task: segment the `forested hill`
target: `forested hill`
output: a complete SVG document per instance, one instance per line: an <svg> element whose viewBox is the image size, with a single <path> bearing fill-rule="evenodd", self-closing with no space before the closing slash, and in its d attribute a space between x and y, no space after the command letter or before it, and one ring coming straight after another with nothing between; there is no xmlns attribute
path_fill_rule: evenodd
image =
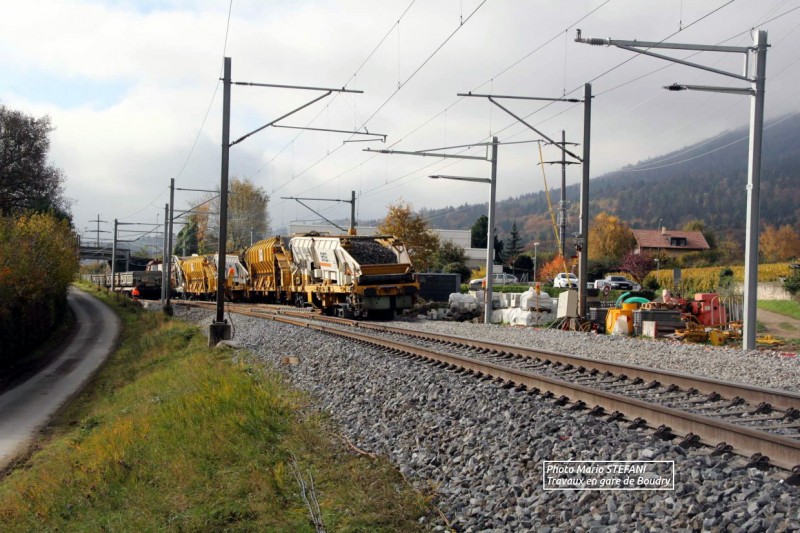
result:
<svg viewBox="0 0 800 533"><path fill-rule="evenodd" d="M630 165L620 170L592 179L590 187L590 217L601 211L613 213L635 228L656 228L661 218L665 225L676 229L692 219L701 219L715 232L743 239L746 214L746 197L748 146L748 132L747 128L726 133L662 156ZM800 212L800 113L768 122L765 126L763 145L761 196L761 222L776 225L797 224ZM497 207L498 227L502 235L506 235L515 219L524 240L549 240L553 236L544 192L537 192L499 202ZM424 212L433 227L448 229L468 229L486 210L486 203ZM571 226L576 226L579 195L578 184L567 187L567 199L573 202L570 217ZM551 191L554 202L558 201L560 190Z"/></svg>

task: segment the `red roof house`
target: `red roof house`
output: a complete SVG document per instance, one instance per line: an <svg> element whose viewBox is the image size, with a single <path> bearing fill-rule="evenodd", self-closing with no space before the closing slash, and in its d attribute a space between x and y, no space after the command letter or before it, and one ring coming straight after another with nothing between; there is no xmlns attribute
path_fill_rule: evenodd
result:
<svg viewBox="0 0 800 533"><path fill-rule="evenodd" d="M637 243L636 253L647 252L656 255L666 253L672 255L680 255L684 253L702 251L711 249L701 231L673 231L664 227L659 230L637 229L632 230Z"/></svg>

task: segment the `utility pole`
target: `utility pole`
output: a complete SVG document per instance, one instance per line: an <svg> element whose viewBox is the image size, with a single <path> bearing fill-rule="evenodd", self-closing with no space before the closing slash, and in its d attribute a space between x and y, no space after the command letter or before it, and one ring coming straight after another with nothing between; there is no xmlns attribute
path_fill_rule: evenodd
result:
<svg viewBox="0 0 800 533"><path fill-rule="evenodd" d="M231 326L224 319L224 296L227 253L226 249L227 229L227 210L230 142L231 72L231 57L224 58L222 143L220 194L219 235L217 270L216 319L211 325L209 331L209 346L215 346L220 340L229 340L231 336Z"/></svg>
<svg viewBox="0 0 800 533"><path fill-rule="evenodd" d="M166 277L166 288L165 303L163 307L163 311L167 316L172 316L173 310L170 303L171 291L172 258L173 252L173 234L174 212L174 193L175 189L174 184L174 177L170 181L169 223L168 228L168 244L167 248L168 252L165 257Z"/></svg>
<svg viewBox="0 0 800 533"><path fill-rule="evenodd" d="M760 184L766 63L767 44L767 31L755 31L753 45L748 47L654 42L632 40L616 40L605 38L583 38L578 29L575 41L586 44L612 46L740 80L749 83L749 87L710 86L675 84L663 88L673 91L692 90L751 96L751 101L748 167L744 299L743 350L755 350L758 271L758 248ZM743 54L745 61L744 73L723 70L653 52L651 49L664 49L719 52Z"/></svg>
<svg viewBox="0 0 800 533"><path fill-rule="evenodd" d="M111 291L113 295L115 292L115 275L116 253L117 245L118 225L118 221L115 217L114 222L114 226L112 246L111 271Z"/></svg>
<svg viewBox="0 0 800 533"><path fill-rule="evenodd" d="M92 233L96 233L96 246L99 250L100 246L100 233L110 233L107 231L101 231L100 228L100 223L107 223L107 221L99 219L100 215L98 214L96 219L92 219L88 222L95 222L97 225L97 229Z"/></svg>
<svg viewBox="0 0 800 533"><path fill-rule="evenodd" d="M458 96L487 98L490 102L561 150L564 156L568 155L583 165L583 178L581 186L581 216L577 247L579 260L578 316L586 317L586 279L588 267L587 254L588 218L589 184L589 150L591 107L591 84L586 83L583 100L572 98L555 98L520 96L482 94L464 93L459 93ZM579 103L584 102L584 146L582 158L578 156L543 133L538 129L497 101L499 99L507 99L545 101L555 102L557 101Z"/></svg>
<svg viewBox="0 0 800 533"><path fill-rule="evenodd" d="M257 133L269 127L274 126L280 121L334 93L362 93L364 91L321 87L298 86L245 82L233 82L231 78L231 58L225 56L223 74L223 110L220 205L220 229L218 255L216 307L216 320L211 323L209 330L209 345L213 346L222 340L227 340L231 338L231 327L224 319L224 291L226 268L227 210L229 159L230 148ZM323 94L268 123L230 142L231 85L272 88L294 89L324 92ZM384 134L372 134L368 132L337 130L318 128L297 127L294 129L309 129L315 131L324 131L346 133L357 135L377 136L385 138Z"/></svg>
<svg viewBox="0 0 800 533"><path fill-rule="evenodd" d="M498 139L495 135L492 140L492 153L490 158L483 156L471 156L438 152L432 151L479 146L488 146L488 143L479 143L467 145L452 146L426 150L410 151L386 150L375 150L367 149L363 151L390 154L400 154L426 157L449 158L467 160L489 161L491 165L491 178L438 175L432 175L428 178L488 183L490 184L490 198L488 214L486 274L486 289L484 295L484 324L491 324L493 277L494 249L494 220L497 171Z"/></svg>
<svg viewBox="0 0 800 533"><path fill-rule="evenodd" d="M165 214L164 221L163 247L162 262L162 266L161 270L162 274L161 293L161 302L162 306L166 305L166 295L168 288L166 267L168 244L168 238L167 234L169 226L169 204L165 204L164 209Z"/></svg>
<svg viewBox="0 0 800 533"><path fill-rule="evenodd" d="M567 165L576 164L580 164L580 161L567 161L566 158L567 153L563 149L561 152L562 156L559 161L544 161L545 164L556 164L562 166L561 179L561 186L559 208L557 219L558 231L558 249L562 257L566 259L566 246L567 234L566 230L567 222L567 208L568 204L566 200L566 169ZM556 144L560 147L565 147L568 145L576 146L576 143L566 143L565 130L562 130L561 142Z"/></svg>
<svg viewBox="0 0 800 533"><path fill-rule="evenodd" d="M586 83L584 87L584 111L582 177L580 192L580 233L577 246L579 261L579 271L578 275L579 287L579 306L578 313L581 318L586 317L587 309L588 247L589 215L590 154L591 128L591 110L592 88L591 83Z"/></svg>

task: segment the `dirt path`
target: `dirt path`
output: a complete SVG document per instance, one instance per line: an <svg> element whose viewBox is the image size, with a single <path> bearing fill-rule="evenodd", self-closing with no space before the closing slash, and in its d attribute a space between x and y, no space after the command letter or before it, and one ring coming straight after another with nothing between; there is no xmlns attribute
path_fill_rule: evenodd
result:
<svg viewBox="0 0 800 533"><path fill-rule="evenodd" d="M787 339L800 339L800 320L795 319L784 315L761 309L757 309L757 321L762 323L766 328L766 333L775 337L779 337Z"/></svg>

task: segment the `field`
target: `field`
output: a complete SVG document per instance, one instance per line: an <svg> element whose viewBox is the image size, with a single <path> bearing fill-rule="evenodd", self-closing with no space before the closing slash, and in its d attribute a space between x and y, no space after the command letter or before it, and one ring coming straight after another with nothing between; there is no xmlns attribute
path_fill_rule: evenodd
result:
<svg viewBox="0 0 800 533"><path fill-rule="evenodd" d="M716 292L719 284L721 271L728 268L733 272L733 282L743 283L744 279L744 265L739 265L726 267L687 268L681 270L681 290L686 293L697 292ZM790 263L776 263L758 265L758 282L770 282L779 281L782 277L787 277L791 274ZM651 272L644 281L646 287L650 279L655 279L660 287L671 287L673 283L673 272L670 268L655 272Z"/></svg>
<svg viewBox="0 0 800 533"><path fill-rule="evenodd" d="M124 321L123 343L85 391L58 418L26 462L0 479L0 531L66 530L71 531L209 531L230 530L299 532L314 531L309 509L315 510L328 531L420 531L419 517L436 514L429 499L411 488L388 462L355 452L301 392L291 389L279 375L247 362L247 355L226 349L209 349L204 335L194 326L128 305L117 307Z"/></svg>

